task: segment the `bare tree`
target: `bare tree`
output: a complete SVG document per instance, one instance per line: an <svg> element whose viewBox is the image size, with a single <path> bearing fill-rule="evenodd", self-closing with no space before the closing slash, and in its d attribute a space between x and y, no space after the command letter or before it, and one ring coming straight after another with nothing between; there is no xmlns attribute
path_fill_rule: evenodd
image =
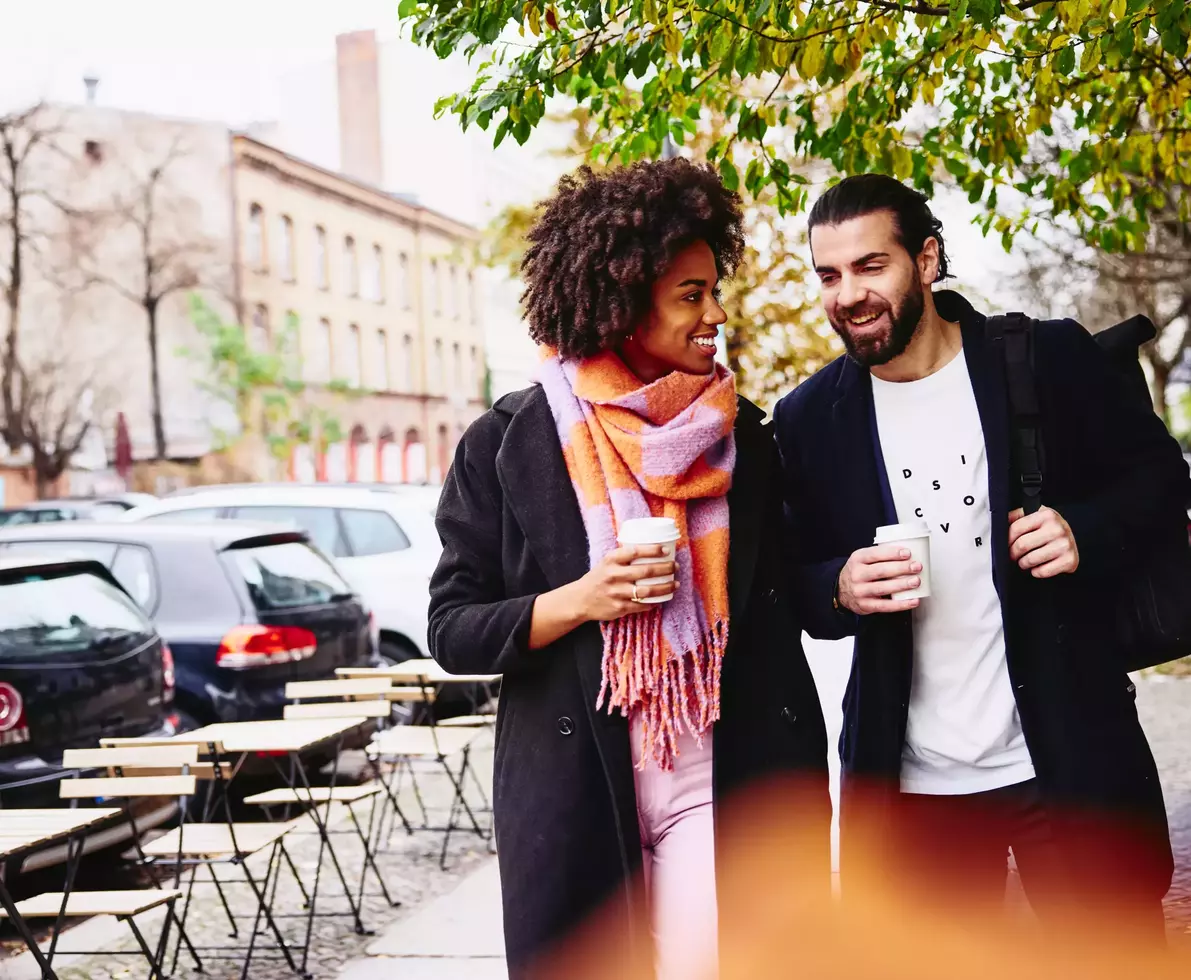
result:
<svg viewBox="0 0 1191 980"><path fill-rule="evenodd" d="M218 245L204 234L202 209L198 202L180 187L176 171L188 154L183 131L176 132L164 152L140 145L135 154L126 154L124 162L128 177L116 193L108 217L111 233L127 232L129 253L123 254L123 261L112 263L104 256L92 252L92 274L144 311L150 366L151 410L156 460L168 455L160 377L160 314L163 302L175 294L204 286L221 286L216 281Z"/></svg>
<svg viewBox="0 0 1191 980"><path fill-rule="evenodd" d="M0 437L14 450L23 444L17 404L22 371L20 362L21 304L32 258L37 251L39 239L44 232L36 212L38 203L48 204L52 198L38 180L45 172L45 151L55 149L60 127L54 111L40 103L29 108L0 117L0 237L3 241L3 257L0 261L0 276L7 322L3 354L0 358Z"/></svg>
<svg viewBox="0 0 1191 980"><path fill-rule="evenodd" d="M21 363L16 366L19 384L13 417L22 443L30 452L38 499L43 499L66 470L93 428L96 412L95 401L99 381L94 371L80 371L70 358L62 355L45 355L28 367Z"/></svg>
<svg viewBox="0 0 1191 980"><path fill-rule="evenodd" d="M1076 235L1051 226L1045 240L1036 240L1018 285L1038 309L1048 310L1054 315L1076 315L1093 333L1140 312L1154 321L1158 336L1140 351L1151 372L1151 393L1156 411L1165 418L1168 414L1167 391L1172 374L1191 349L1191 228L1172 210L1151 225L1144 248L1132 252L1110 253L1089 246Z"/></svg>

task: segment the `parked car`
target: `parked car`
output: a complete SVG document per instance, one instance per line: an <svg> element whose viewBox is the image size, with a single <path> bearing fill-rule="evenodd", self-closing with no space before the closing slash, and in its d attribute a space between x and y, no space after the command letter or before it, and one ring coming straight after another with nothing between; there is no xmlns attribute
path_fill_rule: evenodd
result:
<svg viewBox="0 0 1191 980"><path fill-rule="evenodd" d="M189 728L217 721L246 721L281 717L288 681L334 677L335 668L376 664L374 629L367 608L328 559L312 547L303 531L231 521L196 524L134 523L53 524L0 529L0 558L47 551L72 558L89 557L107 569L154 621L173 653L176 682L175 712L179 726Z"/></svg>
<svg viewBox="0 0 1191 980"><path fill-rule="evenodd" d="M131 511L121 520L163 522L241 519L284 523L304 530L319 549L331 557L377 617L381 657L391 663L429 655L426 637L429 579L442 551L433 522L433 502L437 500L437 488L418 487L406 489L376 485L328 484L297 485L292 484L247 484L191 488Z"/></svg>
<svg viewBox="0 0 1191 980"><path fill-rule="evenodd" d="M156 500L152 495L131 492L121 494L92 498L72 498L35 501L23 506L0 510L0 526L14 526L24 524L85 520L105 520Z"/></svg>
<svg viewBox="0 0 1191 980"><path fill-rule="evenodd" d="M102 737L167 736L175 733L168 719L174 694L175 674L171 654L152 623L102 563L88 558L0 553L0 805L6 808L51 808L68 805L59 799L59 782L71 773L60 768L64 749L95 747ZM168 797L139 800L133 810L142 829L158 827L177 813L177 801ZM86 853L129 842L132 831L127 821L116 821L93 832L83 845ZM65 848L59 846L36 851L10 872L34 870L65 862Z"/></svg>

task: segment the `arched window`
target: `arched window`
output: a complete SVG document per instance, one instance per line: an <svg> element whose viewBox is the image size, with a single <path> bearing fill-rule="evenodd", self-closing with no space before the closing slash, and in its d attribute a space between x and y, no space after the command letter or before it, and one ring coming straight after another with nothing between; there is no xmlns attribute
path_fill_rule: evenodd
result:
<svg viewBox="0 0 1191 980"><path fill-rule="evenodd" d="M345 347L343 370L343 379L356 388L362 386L362 349L360 327L355 324L350 324L348 329L347 340Z"/></svg>
<svg viewBox="0 0 1191 980"><path fill-rule="evenodd" d="M380 328L376 330L376 348L377 362L374 377L376 389L382 391L392 391L391 353L386 329Z"/></svg>
<svg viewBox="0 0 1191 980"><path fill-rule="evenodd" d="M345 283L347 294L352 297L358 296L360 288L358 260L355 239L351 236L346 236L344 243L344 269Z"/></svg>
<svg viewBox="0 0 1191 980"><path fill-rule="evenodd" d="M264 210L258 203L254 202L250 206L249 211L246 246L246 258L249 265L254 269L260 270L264 267L265 251Z"/></svg>
<svg viewBox="0 0 1191 980"><path fill-rule="evenodd" d="M278 222L277 263L283 281L292 282L295 278L293 220L287 215L282 215Z"/></svg>
<svg viewBox="0 0 1191 980"><path fill-rule="evenodd" d="M315 226L314 265L315 278L318 289L329 289L329 273L327 249L327 237L325 229L321 226Z"/></svg>
<svg viewBox="0 0 1191 980"><path fill-rule="evenodd" d="M263 304L258 304L253 311L252 320L252 326L249 338L249 343L253 350L264 353L269 350L271 337L268 310Z"/></svg>

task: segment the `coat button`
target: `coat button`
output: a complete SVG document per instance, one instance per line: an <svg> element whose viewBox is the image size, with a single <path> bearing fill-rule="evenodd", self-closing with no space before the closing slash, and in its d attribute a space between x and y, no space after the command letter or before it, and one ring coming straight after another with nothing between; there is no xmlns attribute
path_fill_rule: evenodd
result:
<svg viewBox="0 0 1191 980"><path fill-rule="evenodd" d="M797 719L797 715L788 707L784 707L781 712L781 716L785 722L792 725L796 723Z"/></svg>
<svg viewBox="0 0 1191 980"><path fill-rule="evenodd" d="M558 729L561 734L565 736L568 736L572 734L574 730L574 724L571 718L566 716L558 718Z"/></svg>

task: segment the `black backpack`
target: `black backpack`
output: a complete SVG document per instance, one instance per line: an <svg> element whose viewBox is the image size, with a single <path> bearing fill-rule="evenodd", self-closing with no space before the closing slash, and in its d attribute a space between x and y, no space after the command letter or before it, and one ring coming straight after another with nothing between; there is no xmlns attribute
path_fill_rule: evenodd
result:
<svg viewBox="0 0 1191 980"><path fill-rule="evenodd" d="M1165 528L1144 556L1123 591L1116 613L1116 636L1127 670L1138 670L1191 655L1191 541L1186 520ZM1003 349L1011 422L1013 465L1020 479L1023 509L1027 514L1036 512L1042 505L1045 460L1034 368L1034 332L1038 322L1020 313L988 317L986 330L989 341ZM1140 346L1156 337L1155 326L1146 316L1138 315L1093 336L1119 371L1133 398L1143 399L1148 411L1152 409L1148 385L1137 354Z"/></svg>

